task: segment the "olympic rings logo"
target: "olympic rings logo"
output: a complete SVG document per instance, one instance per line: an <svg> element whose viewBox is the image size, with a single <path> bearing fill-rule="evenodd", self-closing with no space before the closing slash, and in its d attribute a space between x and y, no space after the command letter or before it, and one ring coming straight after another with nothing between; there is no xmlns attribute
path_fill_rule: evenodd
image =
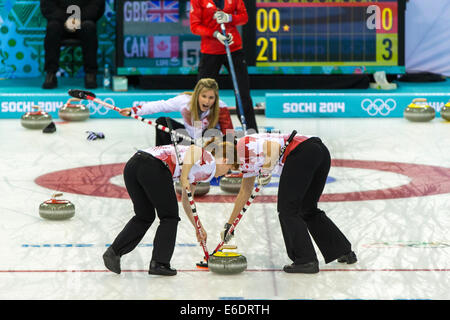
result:
<svg viewBox="0 0 450 320"><path fill-rule="evenodd" d="M90 115L98 114L99 115L106 115L109 111L110 109L102 105L95 104L93 101L89 100L87 107L89 107L90 113ZM112 105L115 105L115 103L113 99L108 97L109 98L105 98L103 101Z"/></svg>
<svg viewBox="0 0 450 320"><path fill-rule="evenodd" d="M374 99L376 100L364 99L361 103L361 107L371 116L381 115L382 116L387 116L392 111L396 108L396 101L390 98L385 101L382 99Z"/></svg>

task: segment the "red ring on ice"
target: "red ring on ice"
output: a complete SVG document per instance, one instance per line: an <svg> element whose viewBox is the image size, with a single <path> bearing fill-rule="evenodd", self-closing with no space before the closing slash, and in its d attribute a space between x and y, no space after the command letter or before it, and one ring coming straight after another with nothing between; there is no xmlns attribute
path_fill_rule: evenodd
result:
<svg viewBox="0 0 450 320"><path fill-rule="evenodd" d="M407 198L450 193L450 168L436 166L395 162L333 159L332 167L340 167L377 170L396 173L407 176L411 179L409 183L396 187L374 190L324 194L319 201L324 202L357 201ZM109 179L123 173L125 163L88 166L47 173L36 178L35 183L46 188L63 192L92 196L125 199L130 198L125 188L111 183ZM234 202L235 195L207 195L195 198L197 202ZM255 202L277 202L277 195L260 195L256 197Z"/></svg>

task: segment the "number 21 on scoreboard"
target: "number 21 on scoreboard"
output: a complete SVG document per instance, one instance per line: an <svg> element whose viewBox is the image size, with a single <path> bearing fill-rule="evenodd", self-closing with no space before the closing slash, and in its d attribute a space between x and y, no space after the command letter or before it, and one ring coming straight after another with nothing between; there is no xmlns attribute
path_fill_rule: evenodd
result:
<svg viewBox="0 0 450 320"><path fill-rule="evenodd" d="M257 10L256 23L258 33L272 32L274 33L279 31L280 27L280 14L278 9L273 8L268 11L263 8ZM272 61L277 61L277 37L271 37L268 38L264 37L258 37L256 43L256 44L260 49L256 59L259 62L263 62L271 60Z"/></svg>

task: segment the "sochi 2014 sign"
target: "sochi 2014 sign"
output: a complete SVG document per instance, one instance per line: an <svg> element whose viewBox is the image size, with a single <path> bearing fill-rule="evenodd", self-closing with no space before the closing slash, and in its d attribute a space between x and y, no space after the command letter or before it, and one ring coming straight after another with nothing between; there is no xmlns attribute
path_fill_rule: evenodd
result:
<svg viewBox="0 0 450 320"><path fill-rule="evenodd" d="M58 112L60 108L66 104L70 97L67 93L54 93L50 94L32 93L27 94L0 94L0 118L8 119L20 119L23 114L33 111L33 107L39 107L42 111L50 114L54 119L58 119ZM133 94L129 93L125 94L121 93L110 93L106 94L97 94L97 97L103 101L121 108L132 107L137 105L141 105L147 102L158 100L165 100L175 96L178 93L163 93L159 94L149 93ZM80 103L88 107L90 111L90 118L124 118L119 113L91 101L86 100L79 102L70 102L76 104ZM169 113L159 113L146 116L148 118L156 118L160 116L181 117L180 112L173 112Z"/></svg>
<svg viewBox="0 0 450 320"><path fill-rule="evenodd" d="M344 118L361 117L403 117L403 110L410 104L414 98L426 98L429 103L437 112L437 118L440 110L449 100L450 94L445 93L438 95L424 96L418 96L411 94L376 93L370 94L358 93L269 93L266 96L266 117L271 118L298 118L307 117L311 118L322 117L340 117Z"/></svg>

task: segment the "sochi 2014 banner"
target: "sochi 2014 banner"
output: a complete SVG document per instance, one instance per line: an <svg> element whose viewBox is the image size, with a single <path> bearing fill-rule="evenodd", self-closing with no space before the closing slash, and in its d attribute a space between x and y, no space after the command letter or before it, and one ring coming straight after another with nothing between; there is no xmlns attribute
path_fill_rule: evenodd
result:
<svg viewBox="0 0 450 320"><path fill-rule="evenodd" d="M269 93L265 95L266 101L266 108L265 115L269 118L316 118L321 117L354 118L359 117L363 118L380 117L403 117L404 109L412 102L414 98L426 98L429 105L435 109L438 117L440 109L450 100L450 93L428 94L419 95L411 93L374 93L370 94L354 93Z"/></svg>
<svg viewBox="0 0 450 320"><path fill-rule="evenodd" d="M66 103L70 97L65 93L44 94L36 93L28 94L7 94L0 94L0 119L20 119L25 113L33 111L33 107L39 107L40 110L49 113L55 119L59 118L58 113L59 109ZM150 101L161 100L165 100L174 97L177 93L146 94L118 93L109 93L105 94L95 94L99 99L120 108L138 106ZM90 108L90 118L124 118L119 113L104 106L85 100L80 103ZM173 112L171 113L160 113L147 116L145 118L156 118L160 116L166 116L180 119L181 115L179 112ZM74 104L78 104L78 102L71 102Z"/></svg>

